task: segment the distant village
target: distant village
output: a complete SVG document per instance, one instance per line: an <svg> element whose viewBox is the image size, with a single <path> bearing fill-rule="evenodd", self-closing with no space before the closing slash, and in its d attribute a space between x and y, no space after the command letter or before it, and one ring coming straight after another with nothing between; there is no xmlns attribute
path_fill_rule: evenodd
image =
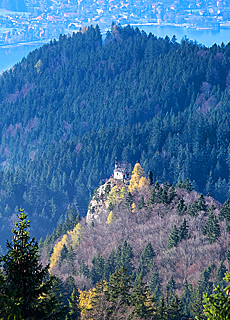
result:
<svg viewBox="0 0 230 320"><path fill-rule="evenodd" d="M184 1L180 0L174 1L165 0L158 2L153 2L149 0L128 1L110 0L82 0L65 2L45 0L29 0L25 3L27 8L27 12L16 12L0 9L0 46L6 46L39 41L48 41L54 38L58 39L60 34L76 32L83 26L98 24L102 30L108 30L111 26L112 22L123 25L129 24L134 25L146 25L148 24L185 26L183 27L202 29L214 29L226 27L230 27L230 0L212 0L208 1L196 0Z"/></svg>

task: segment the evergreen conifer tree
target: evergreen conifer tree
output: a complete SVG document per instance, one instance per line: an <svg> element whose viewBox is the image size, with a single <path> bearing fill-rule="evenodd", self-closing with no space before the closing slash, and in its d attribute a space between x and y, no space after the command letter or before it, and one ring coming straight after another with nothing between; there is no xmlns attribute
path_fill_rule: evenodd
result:
<svg viewBox="0 0 230 320"><path fill-rule="evenodd" d="M207 209L206 202L204 198L203 194L200 194L197 200L197 207L198 211L206 211Z"/></svg>
<svg viewBox="0 0 230 320"><path fill-rule="evenodd" d="M197 299L195 300L199 301L199 299L203 297L203 293L211 294L213 286L213 282L211 281L210 280L212 272L215 266L216 265L212 264L210 266L203 271L201 276L197 284L197 289L196 287L197 295Z"/></svg>
<svg viewBox="0 0 230 320"><path fill-rule="evenodd" d="M166 307L165 300L162 298L160 302L160 304L158 308L157 309L157 320L168 320L167 305Z"/></svg>
<svg viewBox="0 0 230 320"><path fill-rule="evenodd" d="M168 299L170 302L175 295L176 285L176 284L173 276L172 274L167 284L166 289Z"/></svg>
<svg viewBox="0 0 230 320"><path fill-rule="evenodd" d="M183 286L183 292L181 297L181 301L183 305L183 311L186 316L191 316L191 311L193 296L193 290L192 285L187 282L187 279L185 279Z"/></svg>
<svg viewBox="0 0 230 320"><path fill-rule="evenodd" d="M134 316L141 319L151 319L155 313L154 301L152 297L150 296L149 287L144 284L142 280L142 277L139 277L137 284L134 288L131 297L131 305L135 308L133 312Z"/></svg>
<svg viewBox="0 0 230 320"><path fill-rule="evenodd" d="M138 205L138 209L140 210L145 207L144 197L142 196L140 201Z"/></svg>
<svg viewBox="0 0 230 320"><path fill-rule="evenodd" d="M112 250L108 258L105 262L104 273L104 279L107 281L109 281L111 275L115 272L116 268L116 255L114 251L115 250Z"/></svg>
<svg viewBox="0 0 230 320"><path fill-rule="evenodd" d="M149 185L151 185L152 187L153 183L153 172L151 171L149 171L148 176L149 181Z"/></svg>
<svg viewBox="0 0 230 320"><path fill-rule="evenodd" d="M145 277L148 273L153 267L154 264L153 259L155 257L155 253L150 242L145 246L145 247L141 253L139 265L137 271L137 276L140 277Z"/></svg>
<svg viewBox="0 0 230 320"><path fill-rule="evenodd" d="M170 248L176 247L179 241L179 237L178 230L175 224L173 228L173 229L170 235L168 240L167 249L172 249Z"/></svg>
<svg viewBox="0 0 230 320"><path fill-rule="evenodd" d="M24 211L21 207L17 216L19 221L15 223L15 229L12 230L14 236L11 243L7 240L7 251L5 255L1 256L1 262L3 263L4 281L5 294L8 297L6 307L3 311L4 319L21 319L25 320L46 319L63 319L65 312L65 308L62 307L57 297L57 293L51 290L53 289L55 282L55 278L52 276L48 276L49 265L43 267L39 260L39 251L38 244L34 238L31 239L27 230L30 224Z"/></svg>
<svg viewBox="0 0 230 320"><path fill-rule="evenodd" d="M96 288L93 291L89 292L88 299L83 300L85 305L84 310L81 311L81 319L110 319L110 315L112 317L114 312L112 303L109 300L109 296L106 291L107 283L103 280L102 280L96 284ZM82 298L81 300L81 308L82 306Z"/></svg>
<svg viewBox="0 0 230 320"><path fill-rule="evenodd" d="M111 189L111 183L109 182L107 182L106 185L104 192L106 196L108 195Z"/></svg>
<svg viewBox="0 0 230 320"><path fill-rule="evenodd" d="M149 200L149 204L152 205L155 203L156 199L156 192L155 187L153 187L150 194Z"/></svg>
<svg viewBox="0 0 230 320"><path fill-rule="evenodd" d="M125 201L125 203L127 207L131 207L132 202L133 198L132 194L129 192L128 191Z"/></svg>
<svg viewBox="0 0 230 320"><path fill-rule="evenodd" d="M49 245L50 247L51 241L51 235L50 237L49 233L47 233L46 238L45 238L43 246L48 249L46 250L48 251Z"/></svg>
<svg viewBox="0 0 230 320"><path fill-rule="evenodd" d="M160 300L163 296L161 289L161 282L159 277L159 273L158 272L154 272L151 278L150 283L150 289L153 296L156 302L159 302Z"/></svg>
<svg viewBox="0 0 230 320"><path fill-rule="evenodd" d="M132 248L127 242L125 239L123 246L121 256L121 265L124 266L128 274L131 275L133 271L134 267L133 266L132 260L134 256Z"/></svg>
<svg viewBox="0 0 230 320"><path fill-rule="evenodd" d="M162 199L165 199L165 193L162 197L163 189L159 184L159 189L155 189L157 190L155 198L155 202L158 203L165 203L163 202L164 200Z"/></svg>
<svg viewBox="0 0 230 320"><path fill-rule="evenodd" d="M76 288L75 282L73 276L69 275L64 282L61 282L61 290L63 297L64 304L67 305L69 304L69 300L73 291L74 288L76 292L77 286Z"/></svg>
<svg viewBox="0 0 230 320"><path fill-rule="evenodd" d="M121 254L122 256L122 249L120 243L117 248L117 250L115 260L116 270L120 270L120 269L122 265Z"/></svg>
<svg viewBox="0 0 230 320"><path fill-rule="evenodd" d="M0 302L0 319L3 319L2 316L6 316L7 314L6 310L7 308L12 310L12 306L10 306L10 297L8 297L6 296L5 287L5 283L4 285L5 279L2 273L2 270L0 269Z"/></svg>
<svg viewBox="0 0 230 320"><path fill-rule="evenodd" d="M189 179L187 177L183 183L182 180L179 180L179 181L176 186L177 188L181 189L185 189L189 192L190 192L194 189Z"/></svg>
<svg viewBox="0 0 230 320"><path fill-rule="evenodd" d="M75 256L75 254L72 246L70 246L66 255L66 257L67 261L72 262L73 262L73 260Z"/></svg>
<svg viewBox="0 0 230 320"><path fill-rule="evenodd" d="M61 264L61 262L65 259L66 259L68 252L68 250L65 244L64 244L62 249L61 252L59 263Z"/></svg>
<svg viewBox="0 0 230 320"><path fill-rule="evenodd" d="M228 221L230 221L230 200L228 199L227 199L221 208L220 213L220 217L226 219Z"/></svg>
<svg viewBox="0 0 230 320"><path fill-rule="evenodd" d="M186 239L190 237L190 234L188 232L188 228L186 219L184 218L182 225L179 228L178 233L179 241L184 240L182 239Z"/></svg>
<svg viewBox="0 0 230 320"><path fill-rule="evenodd" d="M130 296L130 290L132 286L131 283L131 277L127 272L126 268L123 265L120 270L115 271L115 273L111 276L110 280L107 285L106 293L109 297L109 301L113 303L113 308L115 308L117 303L119 303L121 307L123 305L129 306L131 302Z"/></svg>
<svg viewBox="0 0 230 320"><path fill-rule="evenodd" d="M189 192L190 192L194 189L192 185L192 184L188 178L186 178L183 184L184 188Z"/></svg>
<svg viewBox="0 0 230 320"><path fill-rule="evenodd" d="M103 258L99 253L98 256L93 258L92 261L92 266L89 274L91 279L93 282L95 284L101 280L103 279L104 269L104 260Z"/></svg>
<svg viewBox="0 0 230 320"><path fill-rule="evenodd" d="M227 269L223 263L222 261L221 261L216 273L216 285L220 287L222 290L223 288L226 284L223 279L227 270Z"/></svg>
<svg viewBox="0 0 230 320"><path fill-rule="evenodd" d="M103 280L96 284L96 289L92 293L90 300L85 311L84 319L119 319L123 320L128 319L134 319L130 316L133 314L134 308L133 309L132 304L131 289L132 291L131 277L127 274L127 270L123 267L119 270L115 271L108 282L103 281Z"/></svg>
<svg viewBox="0 0 230 320"><path fill-rule="evenodd" d="M89 269L87 265L85 263L83 259L82 259L80 263L78 272L81 274L82 274L86 277L89 277Z"/></svg>
<svg viewBox="0 0 230 320"><path fill-rule="evenodd" d="M196 201L191 205L193 206L188 206L187 211L188 214L194 217L196 217L198 214L197 201Z"/></svg>
<svg viewBox="0 0 230 320"><path fill-rule="evenodd" d="M209 241L211 244L215 242L220 236L221 235L220 226L217 218L212 211L211 211L209 215L207 223L204 227L203 230L203 234L208 236Z"/></svg>
<svg viewBox="0 0 230 320"><path fill-rule="evenodd" d="M161 195L159 201L160 199L160 202L165 204L168 203L168 187L167 185L163 185L165 186L163 187Z"/></svg>
<svg viewBox="0 0 230 320"><path fill-rule="evenodd" d="M112 211L114 207L113 203L111 201L108 206L109 211Z"/></svg>
<svg viewBox="0 0 230 320"><path fill-rule="evenodd" d="M170 204L175 197L176 195L176 192L174 186L172 185L169 189L168 201Z"/></svg>
<svg viewBox="0 0 230 320"><path fill-rule="evenodd" d="M229 264L230 262L230 249L228 249L226 255L226 257L228 261Z"/></svg>
<svg viewBox="0 0 230 320"><path fill-rule="evenodd" d="M77 296L75 288L74 288L70 298L69 301L69 312L67 318L69 320L76 320L80 319L80 310L78 296Z"/></svg>
<svg viewBox="0 0 230 320"><path fill-rule="evenodd" d="M66 232L71 230L79 223L80 219L80 215L75 213L77 212L76 211L73 207L73 210L72 208L68 214L68 216L65 221L63 226L65 231Z"/></svg>
<svg viewBox="0 0 230 320"><path fill-rule="evenodd" d="M159 190L160 186L159 182L157 180L155 184L155 189L158 190Z"/></svg>
<svg viewBox="0 0 230 320"><path fill-rule="evenodd" d="M181 179L180 179L177 184L176 187L179 189L183 189L183 183Z"/></svg>
<svg viewBox="0 0 230 320"><path fill-rule="evenodd" d="M182 303L181 302L177 296L175 296L172 300L170 304L168 305L167 309L168 319L173 320L184 320L186 319L183 313Z"/></svg>
<svg viewBox="0 0 230 320"><path fill-rule="evenodd" d="M177 209L178 214L181 215L185 214L186 213L187 207L183 198L183 196L179 201L176 207Z"/></svg>

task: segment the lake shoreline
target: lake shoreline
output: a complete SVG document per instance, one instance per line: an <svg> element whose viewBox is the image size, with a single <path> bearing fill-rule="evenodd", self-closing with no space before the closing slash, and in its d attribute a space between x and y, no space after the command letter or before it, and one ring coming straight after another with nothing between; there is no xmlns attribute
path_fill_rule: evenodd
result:
<svg viewBox="0 0 230 320"><path fill-rule="evenodd" d="M176 41L180 43L183 39L187 39L198 43L202 46L210 47L215 44L221 45L222 41L225 45L230 42L230 24L226 26L226 25L217 29L204 29L204 28L197 30L197 28L193 28L182 25L172 24L168 24L160 25L156 23L142 23L138 24L130 24L133 28L137 27L142 30L148 34L151 32L155 36L159 38L165 38L167 35L171 40L174 35L176 36ZM24 42L0 45L0 72L8 70L18 63L32 51L39 48L45 44L49 43L51 39L49 40ZM104 38L107 31L112 29L102 29L101 32ZM72 30L68 33L76 32L80 31L79 30Z"/></svg>
<svg viewBox="0 0 230 320"><path fill-rule="evenodd" d="M149 22L144 23L133 23L122 25L122 27L125 27L129 25L134 28L136 27L140 29L143 27L153 27L162 28L162 30L166 28L177 28L182 30L183 29L194 31L212 31L217 32L223 30L229 30L230 32L230 23L226 24L220 24L220 26L215 28L213 27L194 27L188 24L163 23L159 24L156 22ZM0 49L7 49L19 47L24 46L37 46L35 45L41 46L50 42L52 40L50 39L46 40L38 40L26 42L21 42L17 43L7 44L0 45ZM81 28L74 30L69 30L69 33L78 32ZM111 29L106 28L108 29L101 30L102 34L104 34ZM230 38L229 36L229 40L230 42Z"/></svg>

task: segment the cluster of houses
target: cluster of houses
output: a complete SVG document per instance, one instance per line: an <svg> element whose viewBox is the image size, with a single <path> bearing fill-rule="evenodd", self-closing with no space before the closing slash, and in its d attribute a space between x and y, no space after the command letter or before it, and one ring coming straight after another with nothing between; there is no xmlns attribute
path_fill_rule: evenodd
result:
<svg viewBox="0 0 230 320"><path fill-rule="evenodd" d="M221 26L230 26L230 0L204 0L176 1L163 0L156 2L148 0L79 0L68 0L61 2L57 1L35 0L27 0L26 4L28 11L24 13L11 12L4 10L0 10L0 45L13 44L24 42L48 40L54 38L58 38L60 33L64 33L78 31L80 27L91 24L95 25L98 24L102 30L108 30L113 22L123 25L128 24L147 24L152 23L160 25L165 24L170 24L185 25L189 27L200 27L215 28Z"/></svg>

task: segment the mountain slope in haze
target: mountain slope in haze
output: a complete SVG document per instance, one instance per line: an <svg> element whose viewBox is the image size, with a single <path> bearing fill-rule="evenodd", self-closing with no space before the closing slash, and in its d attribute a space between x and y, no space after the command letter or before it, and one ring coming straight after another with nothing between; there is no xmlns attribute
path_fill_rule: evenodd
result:
<svg viewBox="0 0 230 320"><path fill-rule="evenodd" d="M179 180L188 177L200 193L209 193L223 203L229 196L229 150L230 126L228 114L229 110L230 75L230 45L214 46L209 49L185 39L180 45L172 38L158 39L152 34L148 35L135 29L113 25L103 42L99 28L90 27L70 36L64 35L39 49L32 52L18 64L0 77L0 113L1 119L0 160L2 172L0 199L2 230L4 238L11 226L16 207L22 205L32 215L36 228L36 235L45 237L47 231L51 232L58 221L64 222L67 211L73 207L85 216L89 199L98 183L112 174L114 157L132 164L139 160L146 172L152 170L154 179L176 184Z"/></svg>

